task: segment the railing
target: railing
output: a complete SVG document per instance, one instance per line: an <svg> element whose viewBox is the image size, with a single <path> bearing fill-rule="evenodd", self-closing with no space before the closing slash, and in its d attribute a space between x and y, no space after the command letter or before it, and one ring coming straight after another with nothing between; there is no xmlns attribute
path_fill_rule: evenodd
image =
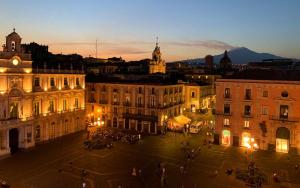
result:
<svg viewBox="0 0 300 188"><path fill-rule="evenodd" d="M120 105L120 102L112 102L112 105Z"/></svg>
<svg viewBox="0 0 300 188"><path fill-rule="evenodd" d="M91 99L89 99L88 102L91 103L95 103L97 101L93 98Z"/></svg>
<svg viewBox="0 0 300 188"><path fill-rule="evenodd" d="M252 97L250 95L246 95L244 98L244 100L252 100Z"/></svg>
<svg viewBox="0 0 300 188"><path fill-rule="evenodd" d="M99 100L99 104L108 104L108 101L106 100Z"/></svg>
<svg viewBox="0 0 300 188"><path fill-rule="evenodd" d="M123 106L130 106L132 104L129 102L125 102L124 101Z"/></svg>
<svg viewBox="0 0 300 188"><path fill-rule="evenodd" d="M138 120L151 121L158 121L158 116L147 115L137 114L127 113L123 113L123 117L126 118Z"/></svg>
<svg viewBox="0 0 300 188"><path fill-rule="evenodd" d="M226 128L230 128L230 127L229 123L228 125L224 124L223 127Z"/></svg>
<svg viewBox="0 0 300 188"><path fill-rule="evenodd" d="M276 115L278 116L272 115L270 115L269 118L269 120L279 121L288 122L296 122L300 121L300 117L296 117L284 116Z"/></svg>
<svg viewBox="0 0 300 188"><path fill-rule="evenodd" d="M217 111L216 110L215 115L228 116L232 116L232 112L225 112L221 111Z"/></svg>
<svg viewBox="0 0 300 188"><path fill-rule="evenodd" d="M223 98L227 99L231 99L231 95L229 94L227 94L223 96L225 97Z"/></svg>
<svg viewBox="0 0 300 188"><path fill-rule="evenodd" d="M242 117L247 118L253 118L253 114L249 113L242 113Z"/></svg>
<svg viewBox="0 0 300 188"><path fill-rule="evenodd" d="M50 73L65 74L84 74L84 70L70 70L54 69L42 69L38 68L40 69L33 69L33 73Z"/></svg>
<svg viewBox="0 0 300 188"><path fill-rule="evenodd" d="M146 105L137 103L136 106L137 107L144 107Z"/></svg>
<svg viewBox="0 0 300 188"><path fill-rule="evenodd" d="M22 122L29 121L35 119L36 119L53 115L55 115L74 112L80 111L84 111L85 109L84 107L80 107L82 108L70 109L63 111L57 111L49 113L42 113L31 116L19 118L15 118L1 119L0 121L0 125L2 126L11 124L15 124L14 125Z"/></svg>

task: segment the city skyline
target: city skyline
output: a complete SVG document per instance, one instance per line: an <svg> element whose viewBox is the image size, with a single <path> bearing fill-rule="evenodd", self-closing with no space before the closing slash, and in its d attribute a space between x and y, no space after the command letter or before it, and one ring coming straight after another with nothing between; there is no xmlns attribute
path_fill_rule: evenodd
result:
<svg viewBox="0 0 300 188"><path fill-rule="evenodd" d="M242 2L234 0L227 2L221 2L189 1L185 3L180 1L166 1L162 2L156 1L116 1L112 2L107 0L97 1L89 1L83 5L80 1L61 1L41 2L33 0L24 2L19 1L17 6L12 2L4 2L0 9L0 21L2 25L0 32L0 43L4 44L4 37L10 33L14 27L24 38L24 43L35 42L49 46L49 51L56 53L76 53L86 56L95 56L96 39L98 43L98 57L103 58L119 56L127 60L136 60L150 57L155 44L155 38L158 37L164 60L171 61L203 57L208 54L216 55L233 48L244 46L258 52L266 52L285 57L300 58L298 50L300 46L300 40L297 34L300 30L300 24L295 24L300 18L296 11L300 4L298 1L281 2L276 0L271 3L266 1L260 1Z"/></svg>

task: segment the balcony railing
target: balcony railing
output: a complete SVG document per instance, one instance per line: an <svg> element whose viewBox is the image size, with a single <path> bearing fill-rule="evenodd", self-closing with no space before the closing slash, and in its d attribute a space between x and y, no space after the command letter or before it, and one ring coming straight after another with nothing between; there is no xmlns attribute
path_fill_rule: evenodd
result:
<svg viewBox="0 0 300 188"><path fill-rule="evenodd" d="M252 118L253 116L253 114L249 113L242 113L242 117L247 118Z"/></svg>
<svg viewBox="0 0 300 188"><path fill-rule="evenodd" d="M215 115L228 116L232 116L232 112L216 111L215 114Z"/></svg>
<svg viewBox="0 0 300 188"><path fill-rule="evenodd" d="M251 95L245 95L244 100L252 100L252 99Z"/></svg>
<svg viewBox="0 0 300 188"><path fill-rule="evenodd" d="M225 94L224 97L226 99L231 99L231 95L229 94Z"/></svg>
<svg viewBox="0 0 300 188"><path fill-rule="evenodd" d="M123 106L130 106L132 104L129 102L125 102L124 101Z"/></svg>
<svg viewBox="0 0 300 188"><path fill-rule="evenodd" d="M136 106L137 107L144 107L146 105L137 103Z"/></svg>
<svg viewBox="0 0 300 188"><path fill-rule="evenodd" d="M127 113L123 113L123 117L126 118L138 120L151 121L158 121L158 116L147 115L137 114Z"/></svg>
<svg viewBox="0 0 300 188"><path fill-rule="evenodd" d="M274 115L270 115L269 118L270 120L288 122L298 122L300 121L300 117L296 117L284 116L276 115L278 116Z"/></svg>
<svg viewBox="0 0 300 188"><path fill-rule="evenodd" d="M99 100L99 104L108 104L108 101L106 100Z"/></svg>
<svg viewBox="0 0 300 188"><path fill-rule="evenodd" d="M120 105L120 102L112 102L112 105Z"/></svg>
<svg viewBox="0 0 300 188"><path fill-rule="evenodd" d="M87 101L90 103L96 103L96 100L93 98L91 98Z"/></svg>

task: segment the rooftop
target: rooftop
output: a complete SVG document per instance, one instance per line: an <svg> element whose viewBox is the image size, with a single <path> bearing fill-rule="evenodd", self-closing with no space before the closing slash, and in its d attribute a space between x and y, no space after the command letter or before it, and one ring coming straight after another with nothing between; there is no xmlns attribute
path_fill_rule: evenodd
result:
<svg viewBox="0 0 300 188"><path fill-rule="evenodd" d="M300 70L274 70L252 69L246 69L246 70L234 73L235 74L224 77L224 79L238 79L257 80L272 80L291 81L300 81Z"/></svg>

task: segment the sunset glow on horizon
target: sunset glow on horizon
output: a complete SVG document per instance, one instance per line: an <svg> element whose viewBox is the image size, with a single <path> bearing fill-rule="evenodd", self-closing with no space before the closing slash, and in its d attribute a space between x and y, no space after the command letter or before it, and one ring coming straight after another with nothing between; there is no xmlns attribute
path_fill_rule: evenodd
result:
<svg viewBox="0 0 300 188"><path fill-rule="evenodd" d="M77 53L85 57L96 56L96 40L98 40L98 57L103 58L114 57L121 57L126 60L135 60L150 58L155 45L155 38L158 37L164 60L173 61L203 57L208 54L216 55L235 47L246 47L254 51L272 53L280 56L292 58L300 58L299 50L300 42L298 35L300 31L300 24L296 24L300 18L297 9L300 5L299 1L284 2L277 0L272 1L272 7L268 1L263 2L259 1L243 2L235 0L223 2L215 1L189 1L185 2L177 0L155 1L139 1L135 0L129 1L90 0L83 4L82 1L56 0L45 2L35 0L19 1L19 6L15 7L14 3L7 1L3 2L0 8L0 20L1 24L0 35L0 43L3 44L6 36L11 32L14 26L23 39L23 43L35 42L49 46L49 51L53 53L61 53L66 54Z"/></svg>

